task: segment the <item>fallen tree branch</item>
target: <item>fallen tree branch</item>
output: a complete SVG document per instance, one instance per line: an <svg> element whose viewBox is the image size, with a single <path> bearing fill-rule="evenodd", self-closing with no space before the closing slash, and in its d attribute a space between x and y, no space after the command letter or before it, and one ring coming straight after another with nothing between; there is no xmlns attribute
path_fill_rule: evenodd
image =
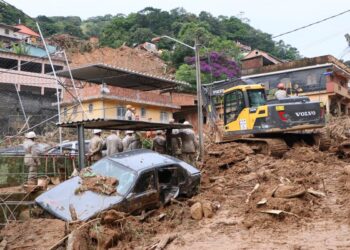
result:
<svg viewBox="0 0 350 250"><path fill-rule="evenodd" d="M260 185L258 182L254 187L252 191L247 194L247 198L245 202L248 203L252 194L257 191Z"/></svg>
<svg viewBox="0 0 350 250"><path fill-rule="evenodd" d="M174 240L177 236L178 235L174 234L172 235L168 235L161 240L156 247L155 250L161 250L165 249L166 246Z"/></svg>

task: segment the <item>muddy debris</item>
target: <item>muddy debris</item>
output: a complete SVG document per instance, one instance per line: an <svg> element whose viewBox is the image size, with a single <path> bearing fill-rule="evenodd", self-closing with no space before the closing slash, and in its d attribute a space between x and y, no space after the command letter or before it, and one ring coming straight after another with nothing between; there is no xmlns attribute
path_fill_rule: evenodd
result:
<svg viewBox="0 0 350 250"><path fill-rule="evenodd" d="M117 179L112 177L99 176L93 175L95 174L86 175L86 173L81 175L82 179L82 182L80 187L75 190L75 194L77 194L82 193L86 191L90 191L102 194L108 195L112 195L116 193L116 187L117 187L119 183Z"/></svg>

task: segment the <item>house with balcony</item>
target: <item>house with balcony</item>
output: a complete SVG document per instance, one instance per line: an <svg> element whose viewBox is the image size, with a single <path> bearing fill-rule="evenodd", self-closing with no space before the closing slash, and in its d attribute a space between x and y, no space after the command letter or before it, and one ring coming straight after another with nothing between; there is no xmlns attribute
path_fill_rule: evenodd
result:
<svg viewBox="0 0 350 250"><path fill-rule="evenodd" d="M310 100L323 102L326 108L327 113L335 115L344 114L349 114L350 104L350 94L349 90L350 72L350 68L346 65L330 55L311 58L306 58L294 61L268 65L249 69L249 71L245 71L242 78L248 81L264 85L268 94L277 88L277 84L281 82L285 84L290 95L295 95L297 91L299 95L309 96Z"/></svg>
<svg viewBox="0 0 350 250"><path fill-rule="evenodd" d="M185 83L149 74L104 64L94 64L92 65L87 65L72 69L71 73L76 83L81 87L76 89L81 103L72 94L75 90L71 87L69 91L64 91L61 107L64 115L60 118L64 122L72 122L96 119L117 119L122 120L125 118L126 106L131 104L136 110L136 120L154 122L168 123L171 118L173 118L173 114L181 109L181 106L172 100L172 96L169 92L160 90L173 86ZM69 86L68 80L69 71L56 72L60 77L66 77L67 86Z"/></svg>

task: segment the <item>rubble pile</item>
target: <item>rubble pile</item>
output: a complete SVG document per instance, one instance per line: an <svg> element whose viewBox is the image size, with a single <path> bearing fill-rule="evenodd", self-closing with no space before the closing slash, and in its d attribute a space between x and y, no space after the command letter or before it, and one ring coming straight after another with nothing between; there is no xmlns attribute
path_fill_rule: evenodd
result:
<svg viewBox="0 0 350 250"><path fill-rule="evenodd" d="M111 177L107 177L96 175L95 173L91 172L90 168L86 168L80 175L82 182L80 186L75 191L76 194L82 193L86 191L90 191L102 194L108 195L112 195L117 192L116 191L116 187L118 186L119 182L116 178Z"/></svg>
<svg viewBox="0 0 350 250"><path fill-rule="evenodd" d="M326 126L324 129L330 137L332 139L332 143L333 145L337 145L347 140L349 140L350 136L350 117L348 116L342 116L340 117L333 117L328 121Z"/></svg>

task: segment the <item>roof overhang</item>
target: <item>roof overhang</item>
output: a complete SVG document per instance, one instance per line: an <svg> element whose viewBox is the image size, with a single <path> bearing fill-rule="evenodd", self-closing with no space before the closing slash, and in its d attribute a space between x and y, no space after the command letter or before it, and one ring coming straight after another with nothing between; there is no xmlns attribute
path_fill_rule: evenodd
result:
<svg viewBox="0 0 350 250"><path fill-rule="evenodd" d="M71 72L74 79L98 84L102 84L104 83L108 85L139 90L145 91L165 89L172 88L179 86L189 86L189 83L169 79L145 73L143 73L127 69L104 64L91 64L71 69ZM70 78L70 72L67 70L63 70L55 73L59 76L63 77Z"/></svg>
<svg viewBox="0 0 350 250"><path fill-rule="evenodd" d="M174 129L192 128L192 125L186 125L178 123L171 124L167 123L146 122L142 121L125 120L109 119L92 119L90 120L78 121L62 123L57 125L61 127L74 128L80 125L84 126L85 129L92 129L115 130L129 130L142 131Z"/></svg>

